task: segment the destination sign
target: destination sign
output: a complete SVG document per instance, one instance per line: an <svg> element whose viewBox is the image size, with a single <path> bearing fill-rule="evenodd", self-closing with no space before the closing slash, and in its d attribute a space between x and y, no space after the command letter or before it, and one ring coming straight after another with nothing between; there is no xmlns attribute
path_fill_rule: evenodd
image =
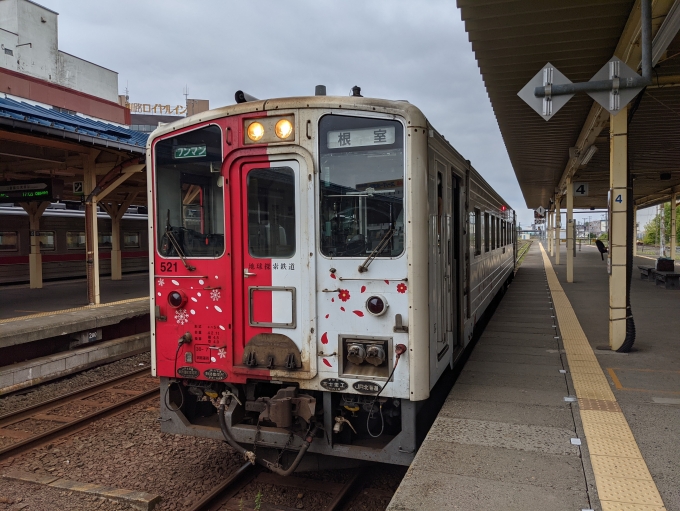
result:
<svg viewBox="0 0 680 511"><path fill-rule="evenodd" d="M370 146L387 145L395 144L395 126L380 126L380 127L356 129L351 129L335 131L329 131L327 137L327 145L329 149L360 147Z"/></svg>
<svg viewBox="0 0 680 511"><path fill-rule="evenodd" d="M44 179L42 180L20 181L11 181L0 184L0 202L14 202L49 201L61 199L63 188L63 181L56 179Z"/></svg>
<svg viewBox="0 0 680 511"><path fill-rule="evenodd" d="M189 146L179 146L174 149L173 158L176 159L181 159L194 158L205 157L207 154L207 149L205 144L201 145Z"/></svg>

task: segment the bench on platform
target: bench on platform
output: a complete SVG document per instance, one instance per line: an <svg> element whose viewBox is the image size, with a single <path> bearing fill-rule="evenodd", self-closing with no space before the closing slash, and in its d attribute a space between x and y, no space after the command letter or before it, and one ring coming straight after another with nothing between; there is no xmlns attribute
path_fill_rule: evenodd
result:
<svg viewBox="0 0 680 511"><path fill-rule="evenodd" d="M680 273L658 271L654 270L654 276L657 287L663 285L667 289L680 289Z"/></svg>
<svg viewBox="0 0 680 511"><path fill-rule="evenodd" d="M639 271L640 269L641 275L641 280L645 280L654 281L654 272L656 271L654 266L638 266Z"/></svg>

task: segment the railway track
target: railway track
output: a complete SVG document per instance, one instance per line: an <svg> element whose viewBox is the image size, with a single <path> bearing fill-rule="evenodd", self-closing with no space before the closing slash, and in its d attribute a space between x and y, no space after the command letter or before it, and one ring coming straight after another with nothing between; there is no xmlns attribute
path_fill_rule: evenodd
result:
<svg viewBox="0 0 680 511"><path fill-rule="evenodd" d="M246 463L211 492L189 509L189 511L298 511L294 508L265 502L259 502L240 499L237 495L249 485L267 485L296 490L300 492L316 492L333 495L330 502L323 507L323 511L340 511L351 500L355 490L366 472L365 468L359 469L344 483L336 483L293 476L283 477L266 471L260 467Z"/></svg>
<svg viewBox="0 0 680 511"><path fill-rule="evenodd" d="M52 399L0 416L0 461L16 455L79 430L96 420L114 415L135 404L159 393L158 381L149 374L149 368L145 367L80 389L59 397Z"/></svg>

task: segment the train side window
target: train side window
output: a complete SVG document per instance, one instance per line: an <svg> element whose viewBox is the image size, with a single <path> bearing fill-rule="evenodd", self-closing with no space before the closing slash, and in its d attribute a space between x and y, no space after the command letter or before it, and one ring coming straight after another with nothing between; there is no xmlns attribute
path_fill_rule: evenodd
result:
<svg viewBox="0 0 680 511"><path fill-rule="evenodd" d="M85 249L86 245L86 239L85 232L67 231L66 235L67 243L67 249L72 250Z"/></svg>
<svg viewBox="0 0 680 511"><path fill-rule="evenodd" d="M0 231L0 251L18 251L18 232L14 231Z"/></svg>
<svg viewBox="0 0 680 511"><path fill-rule="evenodd" d="M495 216L491 215L490 214L490 219L491 223L490 228L491 239L490 248L491 250L495 250L497 246L496 239L496 220Z"/></svg>
<svg viewBox="0 0 680 511"><path fill-rule="evenodd" d="M294 256L296 249L295 191L295 173L290 167L275 168L257 169L250 171L247 177L248 203L248 243L250 256L260 258L288 258Z"/></svg>
<svg viewBox="0 0 680 511"><path fill-rule="evenodd" d="M488 252L490 248L490 217L489 213L484 213L484 252Z"/></svg>
<svg viewBox="0 0 680 511"><path fill-rule="evenodd" d="M99 234L98 232L98 244L99 248L111 248L112 246L112 234L110 233L104 233L100 232Z"/></svg>
<svg viewBox="0 0 680 511"><path fill-rule="evenodd" d="M39 241L40 251L55 251L55 240L56 236L54 231L39 231Z"/></svg>
<svg viewBox="0 0 680 511"><path fill-rule="evenodd" d="M507 239L506 222L503 220L500 221L501 227L501 245L504 246L507 244Z"/></svg>
<svg viewBox="0 0 680 511"><path fill-rule="evenodd" d="M501 230L500 226L501 222L500 218L496 217L495 217L494 221L496 229L496 233L495 237L496 247L500 248L502 244L501 241Z"/></svg>
<svg viewBox="0 0 680 511"><path fill-rule="evenodd" d="M123 235L123 248L139 248L140 244L139 243L139 232L125 232Z"/></svg>
<svg viewBox="0 0 680 511"><path fill-rule="evenodd" d="M477 256L481 254L481 214L480 209L474 208L474 212L470 214L472 218L470 223L471 235L471 243L474 248L474 255Z"/></svg>

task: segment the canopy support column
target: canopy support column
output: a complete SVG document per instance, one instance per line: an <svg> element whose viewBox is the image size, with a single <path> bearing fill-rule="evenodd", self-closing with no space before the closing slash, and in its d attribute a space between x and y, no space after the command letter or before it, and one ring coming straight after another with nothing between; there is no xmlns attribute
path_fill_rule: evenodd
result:
<svg viewBox="0 0 680 511"><path fill-rule="evenodd" d="M560 234L561 226L561 212L560 207L561 197L556 197L555 206L555 264L558 265L560 264L560 240L561 232Z"/></svg>
<svg viewBox="0 0 680 511"><path fill-rule="evenodd" d="M26 211L29 216L30 246L29 263L29 276L31 289L39 289L43 287L42 268L42 257L40 247L40 219L46 208L50 205L49 201L39 202L20 203L20 206Z"/></svg>
<svg viewBox="0 0 680 511"><path fill-rule="evenodd" d="M567 240L567 283L573 283L574 250L574 233L573 210L573 185L570 177L567 181L567 226L566 230Z"/></svg>
<svg viewBox="0 0 680 511"><path fill-rule="evenodd" d="M554 211L550 211L548 217L548 242L550 255L554 257L554 232L553 228L554 224Z"/></svg>
<svg viewBox="0 0 680 511"><path fill-rule="evenodd" d="M633 226L634 230L633 249L633 256L637 256L637 246L638 234L637 213L637 206L634 206L633 211Z"/></svg>
<svg viewBox="0 0 680 511"><path fill-rule="evenodd" d="M109 204L100 204L107 212L111 218L112 226L111 232L112 236L111 265L111 280L122 280L122 263L120 239L120 227L122 217L137 196L137 192L129 193L122 204L113 203Z"/></svg>
<svg viewBox="0 0 680 511"><path fill-rule="evenodd" d="M622 347L626 338L627 298L627 268L628 260L627 245L633 241L627 239L628 222L627 215L629 191L628 187L627 136L627 121L628 109L623 107L618 114L610 116L610 177L611 203L609 251L610 274L609 283L609 345L612 350L617 350Z"/></svg>
<svg viewBox="0 0 680 511"><path fill-rule="evenodd" d="M671 215L670 230L671 228L670 237L670 258L674 260L676 255L677 233L677 193L673 193L671 197Z"/></svg>
<svg viewBox="0 0 680 511"><path fill-rule="evenodd" d="M93 194L97 185L96 178L96 165L95 161L100 151L95 151L82 155L84 172L84 193L86 197L92 196L85 204L86 259L87 291L87 298L90 305L100 304L99 260L98 247L97 204L97 198Z"/></svg>

